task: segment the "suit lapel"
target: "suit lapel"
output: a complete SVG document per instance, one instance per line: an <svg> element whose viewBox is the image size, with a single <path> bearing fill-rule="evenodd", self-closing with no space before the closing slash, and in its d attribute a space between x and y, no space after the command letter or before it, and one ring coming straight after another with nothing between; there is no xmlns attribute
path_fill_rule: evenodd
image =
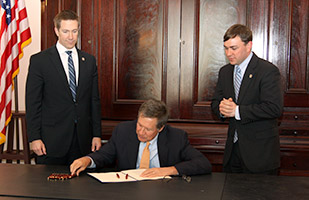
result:
<svg viewBox="0 0 309 200"><path fill-rule="evenodd" d="M137 156L138 156L139 144L140 142L137 137L136 132L130 131L131 132L135 135L131 137L128 137L130 141L129 140L127 144L130 145L127 149L128 149L127 152L128 160L130 168L136 168ZM135 129L136 131L136 120L135 122Z"/></svg>
<svg viewBox="0 0 309 200"><path fill-rule="evenodd" d="M168 161L168 147L167 142L166 127L164 127L164 129L159 133L157 145L158 145L158 152L160 164L161 168L162 167L166 166Z"/></svg>
<svg viewBox="0 0 309 200"><path fill-rule="evenodd" d="M81 89L84 84L85 83L83 83L85 79L84 77L86 74L86 59L82 52L78 49L77 49L79 61L79 74L78 81L77 92L76 96L78 97L79 94Z"/></svg>
<svg viewBox="0 0 309 200"><path fill-rule="evenodd" d="M52 47L54 48L50 48L49 54L50 52L50 58L52 65L53 66L55 67L61 80L66 87L67 92L72 96L68 82L66 74L64 70L64 67L61 61L61 59L58 51L57 50L56 46Z"/></svg>
<svg viewBox="0 0 309 200"><path fill-rule="evenodd" d="M255 78L255 75L257 63L258 60L255 54L254 53L248 65L245 73L243 77L239 93L238 101L239 105L244 97L244 94L246 94L246 90L249 89L252 82Z"/></svg>
<svg viewBox="0 0 309 200"><path fill-rule="evenodd" d="M229 88L227 89L228 93L223 97L227 99L231 97L233 98L231 99L235 99L234 80L233 74L234 72L234 66L232 65L231 64L228 68L227 76L225 77L224 77L227 84L225 85Z"/></svg>

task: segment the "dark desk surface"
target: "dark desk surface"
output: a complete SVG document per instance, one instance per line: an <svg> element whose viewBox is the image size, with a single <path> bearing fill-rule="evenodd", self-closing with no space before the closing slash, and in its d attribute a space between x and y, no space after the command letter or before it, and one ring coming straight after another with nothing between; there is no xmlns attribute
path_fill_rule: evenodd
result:
<svg viewBox="0 0 309 200"><path fill-rule="evenodd" d="M27 199L29 198L48 199L132 199L136 200L143 199L158 199L162 200L169 199L183 199L187 200L204 199L209 199L213 200L220 199L228 200L233 199L269 199L273 200L280 199L297 199L297 200L309 198L309 177L292 177L274 176L254 175L234 174L214 173L210 175L197 176L193 176L191 183L187 183L179 177L175 177L168 182L160 180L123 183L115 183L103 184L84 173L79 177L63 181L48 181L47 178L51 173L66 173L69 171L68 167L56 166L32 165L6 164L0 164L0 198L13 199Z"/></svg>

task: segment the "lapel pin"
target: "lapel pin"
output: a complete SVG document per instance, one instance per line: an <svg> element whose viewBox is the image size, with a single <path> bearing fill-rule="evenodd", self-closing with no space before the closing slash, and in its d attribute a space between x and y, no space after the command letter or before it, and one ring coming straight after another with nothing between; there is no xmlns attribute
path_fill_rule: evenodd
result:
<svg viewBox="0 0 309 200"><path fill-rule="evenodd" d="M253 76L251 73L249 76L250 80Z"/></svg>
<svg viewBox="0 0 309 200"><path fill-rule="evenodd" d="M82 61L85 61L85 59L86 58L82 57Z"/></svg>

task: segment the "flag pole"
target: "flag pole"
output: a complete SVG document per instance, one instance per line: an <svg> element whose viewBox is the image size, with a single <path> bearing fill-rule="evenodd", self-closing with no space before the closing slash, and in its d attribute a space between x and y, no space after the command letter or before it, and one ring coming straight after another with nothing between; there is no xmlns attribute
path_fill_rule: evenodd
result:
<svg viewBox="0 0 309 200"><path fill-rule="evenodd" d="M14 78L14 93L15 107L15 112L18 112L19 111L18 98L18 89L17 74Z"/></svg>
<svg viewBox="0 0 309 200"><path fill-rule="evenodd" d="M15 123L13 125L15 124L16 137L16 153L19 154L20 152L20 147L19 142L20 144L19 137L19 122L18 117L15 121L15 118L13 116L14 112L12 112L12 114L11 123ZM18 113L19 111L18 93L18 83L17 79L18 75L16 75L14 79L14 92L15 108L15 113ZM19 160L17 160L18 165L19 164Z"/></svg>

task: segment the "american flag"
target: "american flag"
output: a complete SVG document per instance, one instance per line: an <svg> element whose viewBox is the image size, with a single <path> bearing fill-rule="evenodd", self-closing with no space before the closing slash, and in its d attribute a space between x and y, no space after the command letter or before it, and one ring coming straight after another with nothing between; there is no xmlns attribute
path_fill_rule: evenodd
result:
<svg viewBox="0 0 309 200"><path fill-rule="evenodd" d="M1 13L0 11L1 23L0 32L1 36L0 40L1 44L0 50L1 54L0 83L0 93L1 97L0 102L0 144L4 143L6 139L5 135L6 131L6 127L11 119L12 92L13 88L13 80L17 75L19 71L19 60L23 55L23 48L31 42L31 36L30 29L28 23L27 14L24 0L1 0Z"/></svg>

